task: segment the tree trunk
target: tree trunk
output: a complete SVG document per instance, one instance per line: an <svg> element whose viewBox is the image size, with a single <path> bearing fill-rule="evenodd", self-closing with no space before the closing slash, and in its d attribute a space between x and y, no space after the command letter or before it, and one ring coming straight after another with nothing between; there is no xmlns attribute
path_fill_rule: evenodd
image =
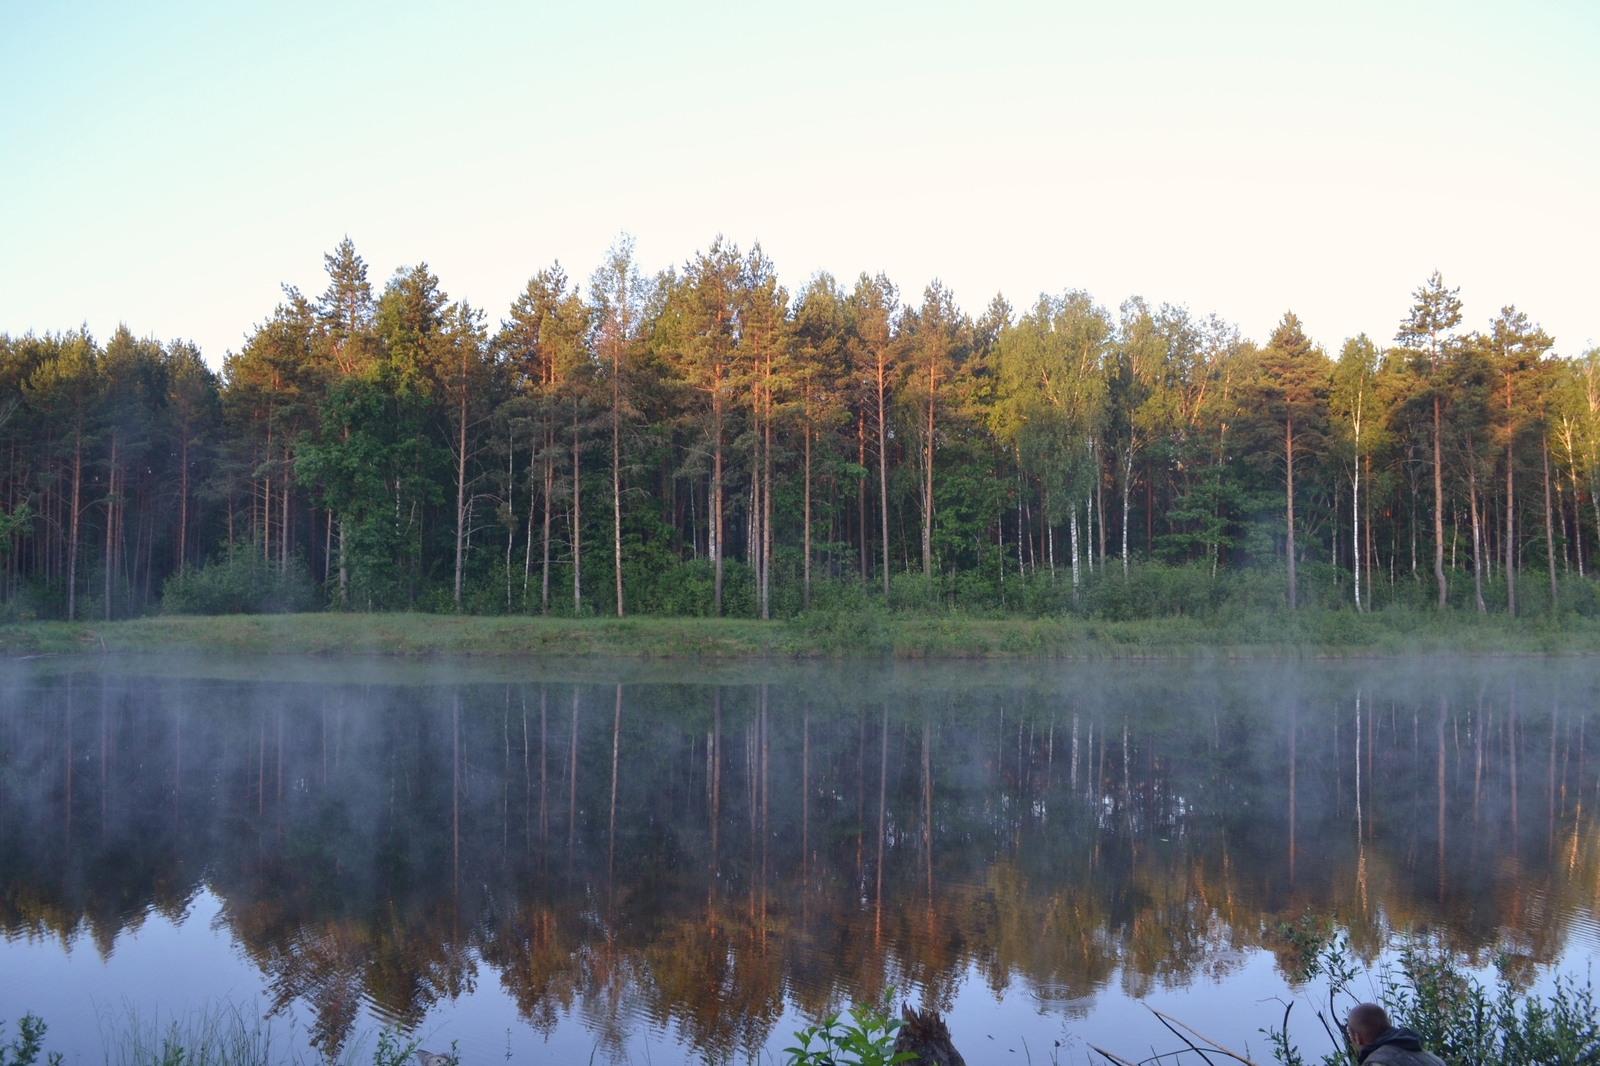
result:
<svg viewBox="0 0 1600 1066"><path fill-rule="evenodd" d="M612 398L612 444L614 565L616 613L619 618L625 615L623 587L622 552L620 525L620 349L613 347Z"/></svg>
<svg viewBox="0 0 1600 1066"><path fill-rule="evenodd" d="M1092 576L1094 569L1093 531L1094 523L1094 494L1088 494L1086 498L1086 510L1084 530L1085 547L1084 556L1088 571Z"/></svg>
<svg viewBox="0 0 1600 1066"><path fill-rule="evenodd" d="M183 427L183 435L180 448L180 511L178 561L180 573L186 567L186 547L188 488L189 465L187 455L189 440L189 429L186 422Z"/></svg>
<svg viewBox="0 0 1600 1066"><path fill-rule="evenodd" d="M1547 558L1551 591L1550 611L1553 615L1559 606L1559 593L1555 561L1550 470L1547 433L1541 432L1541 441L1543 468L1545 521L1547 544Z"/></svg>
<svg viewBox="0 0 1600 1066"><path fill-rule="evenodd" d="M1373 573L1377 566L1376 551L1376 542L1372 522L1367 522L1367 550L1366 554L1367 564L1366 582L1367 602L1370 610L1374 605L1373 594ZM1368 476L1369 487L1372 481L1371 468L1371 456L1369 452L1362 457Z"/></svg>
<svg viewBox="0 0 1600 1066"><path fill-rule="evenodd" d="M1596 522L1597 538L1600 538L1600 494L1596 493L1592 484L1589 489L1591 500L1591 506L1595 514ZM1581 525L1576 531L1579 536L1581 545ZM1594 557L1591 553L1591 563Z"/></svg>
<svg viewBox="0 0 1600 1066"><path fill-rule="evenodd" d="M467 423L467 397L465 356L463 352L461 391L459 414L456 520L454 587L454 605L457 612L462 611L466 508L465 491L466 441Z"/></svg>
<svg viewBox="0 0 1600 1066"><path fill-rule="evenodd" d="M1107 541L1103 500L1103 473L1098 449L1094 448L1091 441L1091 448L1094 452L1095 486L1095 510L1099 547L1100 564L1103 570L1107 560Z"/></svg>
<svg viewBox="0 0 1600 1066"><path fill-rule="evenodd" d="M761 592L763 620L770 620L770 599L772 548L773 544L772 529L772 457L770 359L769 353L767 367L767 382L764 399L763 487Z"/></svg>
<svg viewBox="0 0 1600 1066"><path fill-rule="evenodd" d="M867 533L866 477L858 478L858 500L859 560L862 586L865 586L869 580L869 564L870 554ZM858 430L858 464L865 472L865 419L863 410L857 420Z"/></svg>
<svg viewBox="0 0 1600 1066"><path fill-rule="evenodd" d="M1079 535L1075 503L1071 509L1070 528L1070 544L1072 559L1072 579L1074 603L1077 603L1080 581L1079 540Z"/></svg>
<svg viewBox="0 0 1600 1066"><path fill-rule="evenodd" d="M507 523L507 542L505 566L506 576L506 605L508 614L513 608L513 584L511 567L512 563L515 533L515 520L514 497L515 493L514 454L514 434L508 428L508 473L506 503Z"/></svg>
<svg viewBox="0 0 1600 1066"><path fill-rule="evenodd" d="M542 536L542 576L541 613L548 615L550 603L551 548L552 515L553 507L552 500L554 481L553 433L548 441L545 459L543 525Z"/></svg>
<svg viewBox="0 0 1600 1066"><path fill-rule="evenodd" d="M1577 564L1579 576L1584 577L1586 570L1583 552L1583 540L1581 528L1581 488L1577 476L1576 461L1569 448L1569 482L1572 488L1573 508L1573 542L1574 556Z"/></svg>
<svg viewBox="0 0 1600 1066"><path fill-rule="evenodd" d="M280 528L280 575L286 575L287 569L287 560L290 548L290 498L287 472L282 480L281 495L282 504ZM285 457L287 466L288 453L286 452Z"/></svg>
<svg viewBox="0 0 1600 1066"><path fill-rule="evenodd" d="M1475 463L1469 457L1469 503L1472 513L1475 600L1479 614L1487 613L1482 593L1483 568L1482 549L1482 535L1476 490ZM1471 452L1471 442L1469 438L1468 445Z"/></svg>
<svg viewBox="0 0 1600 1066"><path fill-rule="evenodd" d="M714 616L722 616L723 600L723 579L724 531L723 465L720 372L719 368L714 386L713 405L713 424L714 442L711 530L711 551L714 569Z"/></svg>
<svg viewBox="0 0 1600 1066"><path fill-rule="evenodd" d="M1297 580L1295 550L1294 497L1292 434L1292 418L1286 421L1285 445L1286 449L1286 520L1287 536L1286 540L1288 571L1288 604L1291 611L1297 609Z"/></svg>
<svg viewBox="0 0 1600 1066"><path fill-rule="evenodd" d="M576 406L574 412L572 447L573 471L572 534L573 581L573 607L575 616L581 614L581 501L580 497L581 481L579 435Z"/></svg>
<svg viewBox="0 0 1600 1066"><path fill-rule="evenodd" d="M930 358L930 384L925 455L924 511L922 535L922 559L925 578L931 578L931 526L934 503L933 496L933 468L936 371L936 361Z"/></svg>
<svg viewBox="0 0 1600 1066"><path fill-rule="evenodd" d="M1515 616L1517 612L1515 594L1516 571L1514 517L1514 458L1512 444L1508 441L1506 449L1506 496L1504 548L1505 554L1505 576L1507 587L1508 614Z"/></svg>
<svg viewBox="0 0 1600 1066"><path fill-rule="evenodd" d="M758 617L761 613L762 561L760 552L762 505L761 462L761 443L759 409L758 400L753 423L756 428L754 449L752 457L749 505L746 524L746 558L753 571L753 583L757 601L756 606Z"/></svg>
<svg viewBox="0 0 1600 1066"><path fill-rule="evenodd" d="M887 507L886 462L887 443L885 405L885 362L884 353L880 351L877 360L877 405L879 440L880 510L882 545L882 579L884 596L887 601L890 590L890 569L889 520Z"/></svg>
<svg viewBox="0 0 1600 1066"><path fill-rule="evenodd" d="M1434 425L1433 440L1434 536L1435 540L1434 569L1438 592L1438 606L1442 611L1447 605L1447 585L1444 568L1444 546L1442 512L1443 505L1442 497L1441 424L1441 400L1436 394L1433 400L1433 415Z"/></svg>
<svg viewBox="0 0 1600 1066"><path fill-rule="evenodd" d="M1053 545L1053 525L1049 523L1049 507L1047 498L1041 498L1041 523L1043 527L1042 538L1046 547L1047 565L1053 585L1055 580L1055 575Z"/></svg>
<svg viewBox="0 0 1600 1066"><path fill-rule="evenodd" d="M802 609L809 609L811 581L811 485L811 429L809 420L804 428L804 538L803 551L804 555L802 601Z"/></svg>
<svg viewBox="0 0 1600 1066"><path fill-rule="evenodd" d="M116 519L116 497L118 489L118 477L117 457L118 435L113 430L108 479L106 538L104 557L104 575L103 579L104 597L103 612L105 621L112 621L112 594L114 563L114 531Z"/></svg>
<svg viewBox="0 0 1600 1066"><path fill-rule="evenodd" d="M339 595L341 608L348 606L348 571L346 551L346 522L342 517L339 523Z"/></svg>
<svg viewBox="0 0 1600 1066"><path fill-rule="evenodd" d="M1360 456L1358 455L1354 464L1352 506L1352 536L1354 587L1354 602L1358 613L1364 610L1361 595L1362 585L1362 577L1359 516L1360 512Z"/></svg>
<svg viewBox="0 0 1600 1066"><path fill-rule="evenodd" d="M527 612L529 587L531 580L531 564L534 522L537 511L538 496L532 491L532 479L531 474L537 446L530 446L529 480L530 485L529 510L525 533L524 576L522 610Z"/></svg>
<svg viewBox="0 0 1600 1066"><path fill-rule="evenodd" d="M1122 487L1121 555L1123 571L1126 579L1129 570L1128 537L1132 468L1132 442L1127 447L1123 458Z"/></svg>

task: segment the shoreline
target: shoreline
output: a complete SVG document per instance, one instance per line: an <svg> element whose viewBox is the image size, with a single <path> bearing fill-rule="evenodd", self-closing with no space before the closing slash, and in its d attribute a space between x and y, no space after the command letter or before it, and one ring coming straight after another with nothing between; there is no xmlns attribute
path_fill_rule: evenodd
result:
<svg viewBox="0 0 1600 1066"><path fill-rule="evenodd" d="M645 660L899 660L981 661L1366 658L1600 655L1600 621L1577 617L1517 619L1390 610L1364 616L1345 611L1265 614L1214 620L1175 618L1120 622L1072 618L986 618L952 614L827 613L783 621L657 617L563 619L520 616L460 616L411 613L187 616L158 616L105 623L26 622L0 625L0 658L127 653L246 654L434 659L483 658L627 658Z"/></svg>

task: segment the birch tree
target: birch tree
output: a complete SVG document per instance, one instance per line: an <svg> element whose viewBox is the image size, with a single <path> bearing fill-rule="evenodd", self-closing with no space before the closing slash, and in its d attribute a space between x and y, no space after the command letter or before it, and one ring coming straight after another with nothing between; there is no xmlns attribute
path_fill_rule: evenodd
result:
<svg viewBox="0 0 1600 1066"><path fill-rule="evenodd" d="M641 326L644 283L634 259L634 240L626 234L613 245L591 278L590 291L593 349L605 376L609 400L608 420L610 429L613 551L616 615L625 616L622 547L622 423L634 414L628 392L627 377Z"/></svg>

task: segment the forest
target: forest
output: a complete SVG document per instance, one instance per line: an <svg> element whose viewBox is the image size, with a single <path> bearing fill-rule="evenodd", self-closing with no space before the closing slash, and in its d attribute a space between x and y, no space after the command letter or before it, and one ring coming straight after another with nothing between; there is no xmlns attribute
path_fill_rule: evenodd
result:
<svg viewBox="0 0 1600 1066"><path fill-rule="evenodd" d="M1075 289L1016 308L998 295L974 316L937 280L914 296L880 274L845 282L821 272L790 293L759 245L743 250L719 237L680 266L646 275L624 236L584 285L555 264L537 273L499 320L448 294L425 263L399 269L379 287L348 237L326 256L327 290L313 297L291 288L215 373L192 343L136 337L124 326L102 344L85 330L0 337L0 618L106 620L150 614L322 610L788 618L809 610L865 607L998 613L1202 614L1224 608L1378 610L1394 606L1515 615L1597 610L1589 574L1600 523L1600 348L1565 358L1530 316L1509 305L1474 329L1438 272L1420 284L1390 337L1354 336L1330 353L1288 311L1262 343L1219 316L1130 297L1114 309ZM1135 579L1150 593L1136 603L1117 592Z"/></svg>

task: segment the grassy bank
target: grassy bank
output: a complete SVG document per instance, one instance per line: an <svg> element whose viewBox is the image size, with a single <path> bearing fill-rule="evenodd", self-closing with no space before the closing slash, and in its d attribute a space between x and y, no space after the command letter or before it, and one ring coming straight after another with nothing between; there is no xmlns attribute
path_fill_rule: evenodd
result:
<svg viewBox="0 0 1600 1066"><path fill-rule="evenodd" d="M0 626L0 655L192 652L315 655L700 658L707 659L810 658L988 659L1368 656L1482 654L1586 654L1600 652L1600 620L1578 617L1511 619L1501 615L1392 609L1368 615L1311 609L1299 612L1261 612L1214 620L1171 618L1118 622L1067 618L990 618L958 614L891 613L878 610L809 614L784 622L687 618L574 619L396 614L313 613L293 615L163 616L100 624L32 622Z"/></svg>

